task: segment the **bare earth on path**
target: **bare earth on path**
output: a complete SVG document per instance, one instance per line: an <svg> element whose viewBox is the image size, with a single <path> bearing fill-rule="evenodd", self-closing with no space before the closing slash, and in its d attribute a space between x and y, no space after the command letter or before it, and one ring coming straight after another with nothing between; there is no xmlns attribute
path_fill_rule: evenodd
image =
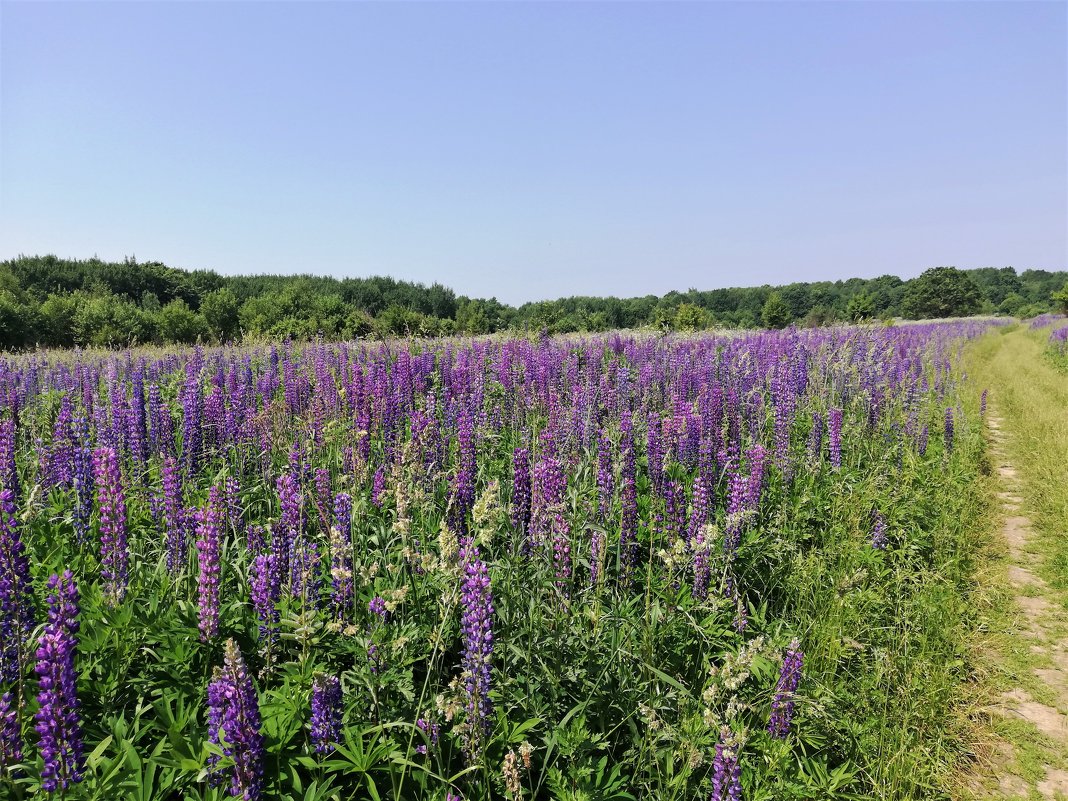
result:
<svg viewBox="0 0 1068 801"><path fill-rule="evenodd" d="M998 496L1002 506L1007 588L1012 598L1014 617L1006 633L1014 660L1000 667L1008 679L1007 686L987 709L994 735L982 757L982 768L969 784L975 799L1068 799L1068 628L1065 608L1059 594L1039 575L1042 558L1032 545L1033 533L1031 520L1022 512L1023 498L1017 472L1006 456L1001 419L992 415L989 419L993 458L1000 486ZM1027 729L1024 739L1033 743L1035 747L1019 748L1021 726ZM998 736L998 732L1016 732L1012 737Z"/></svg>

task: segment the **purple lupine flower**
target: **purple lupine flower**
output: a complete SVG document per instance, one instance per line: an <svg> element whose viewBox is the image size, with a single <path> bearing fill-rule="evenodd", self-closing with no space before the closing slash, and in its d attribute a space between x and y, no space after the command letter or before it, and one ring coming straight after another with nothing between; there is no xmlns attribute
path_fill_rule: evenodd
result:
<svg viewBox="0 0 1068 801"><path fill-rule="evenodd" d="M469 545L464 554L465 578L461 590L463 652L462 661L463 679L467 697L467 724L464 741L464 749L470 762L474 762L480 753L482 744L491 727L492 704L489 695L491 687L491 666L493 650L493 606L491 586L487 566L481 559L477 546Z"/></svg>
<svg viewBox="0 0 1068 801"><path fill-rule="evenodd" d="M73 522L77 540L81 545L88 537L92 512L94 491L92 467L92 453L88 419L80 413L74 420L74 431L75 439L72 456L73 466L73 481L75 493L75 500L73 514Z"/></svg>
<svg viewBox="0 0 1068 801"><path fill-rule="evenodd" d="M871 535L871 543L873 548L877 550L884 550L887 546L888 541L887 536L887 525L884 517L877 509L873 509L871 515L872 522Z"/></svg>
<svg viewBox="0 0 1068 801"><path fill-rule="evenodd" d="M17 428L15 418L11 416L0 419L0 487L11 491L16 501L20 499L21 491L16 461L16 436Z"/></svg>
<svg viewBox="0 0 1068 801"><path fill-rule="evenodd" d="M925 456L927 450L929 438L929 427L925 423L922 427L918 437L917 448L918 452L921 457Z"/></svg>
<svg viewBox="0 0 1068 801"><path fill-rule="evenodd" d="M712 779L713 787L711 801L739 801L741 797L739 754L740 744L736 736L727 726L721 730L719 741L716 745Z"/></svg>
<svg viewBox="0 0 1068 801"><path fill-rule="evenodd" d="M440 724L421 717L415 723L417 729L427 735L431 746L436 746L439 740L440 734ZM416 752L422 755L426 755L428 750L426 744L422 744L416 747Z"/></svg>
<svg viewBox="0 0 1068 801"><path fill-rule="evenodd" d="M64 489L69 486L73 478L74 467L73 463L74 449L73 418L73 409L70 394L64 394L61 404L53 429L52 443L48 456L48 468L46 478L49 485Z"/></svg>
<svg viewBox="0 0 1068 801"><path fill-rule="evenodd" d="M47 792L64 791L82 779L84 766L83 745L76 690L75 650L78 642L78 590L72 573L68 570L61 576L53 574L48 583L48 619L38 646L36 670L39 678L38 709L34 719L43 766L41 772L41 788Z"/></svg>
<svg viewBox="0 0 1068 801"><path fill-rule="evenodd" d="M334 515L336 526L331 529L330 553L331 559L330 569L331 577L331 601L336 618L342 619L353 610L354 600L353 558L351 539L351 525L352 501L348 494L339 491L334 497Z"/></svg>
<svg viewBox="0 0 1068 801"><path fill-rule="evenodd" d="M276 486L281 508L281 516L272 538L278 542L272 544L280 559L279 567L283 575L290 573L290 552L299 536L303 534L303 500L298 483L292 472L288 471L277 479Z"/></svg>
<svg viewBox="0 0 1068 801"><path fill-rule="evenodd" d="M789 733L795 708L795 694L802 676L803 656L798 639L793 639L785 655L772 704L768 730L774 738L785 739Z"/></svg>
<svg viewBox="0 0 1068 801"><path fill-rule="evenodd" d="M10 692L5 692L0 697L0 774L23 760L23 746L17 711L17 706Z"/></svg>
<svg viewBox="0 0 1068 801"><path fill-rule="evenodd" d="M335 675L317 674L313 680L311 698L311 738L316 752L320 754L329 753L335 743L339 742L341 734L342 714L342 693L340 680Z"/></svg>
<svg viewBox="0 0 1068 801"><path fill-rule="evenodd" d="M259 637L264 648L269 649L277 637L277 628L280 618L280 613L277 606L281 596L281 579L276 555L272 553L266 554L260 553L253 559L249 576L251 601L259 622Z"/></svg>
<svg viewBox="0 0 1068 801"><path fill-rule="evenodd" d="M620 423L621 439L621 506L619 552L619 576L622 581L628 582L637 557L638 510L637 497L637 472L634 436L630 414L624 414Z"/></svg>
<svg viewBox="0 0 1068 801"><path fill-rule="evenodd" d="M944 445L946 453L951 454L953 450L954 442L954 415L952 407L947 407L945 411L944 430Z"/></svg>
<svg viewBox="0 0 1068 801"><path fill-rule="evenodd" d="M223 497L218 487L211 487L207 506L197 511L197 535L196 548L198 552L198 603L200 636L202 641L207 641L218 634L220 607L219 597L221 564L220 557L222 535L226 514Z"/></svg>
<svg viewBox="0 0 1068 801"><path fill-rule="evenodd" d="M124 599L128 583L129 555L127 539L127 519L125 498L117 454L114 448L105 446L95 449L93 456L94 478L98 496L101 564L101 575L105 583L105 596L113 605Z"/></svg>
<svg viewBox="0 0 1068 801"><path fill-rule="evenodd" d="M383 622L387 622L389 615L384 599L380 596L376 596L368 603L368 611L377 616Z"/></svg>
<svg viewBox="0 0 1068 801"><path fill-rule="evenodd" d="M384 505L386 490L386 471L385 466L381 465L376 469L373 477L372 488L372 502L376 508L380 508Z"/></svg>
<svg viewBox="0 0 1068 801"><path fill-rule="evenodd" d="M224 662L222 667L216 668L207 692L208 709L209 741L222 749L224 755L232 760L230 795L249 801L258 801L262 797L263 783L264 740L260 730L261 722L257 695L240 651L233 639L228 639L224 647ZM221 784L222 778L218 755L209 757L210 780L213 785Z"/></svg>
<svg viewBox="0 0 1068 801"><path fill-rule="evenodd" d="M832 408L828 410L828 440L830 460L833 469L837 470L841 468L842 458L842 442L841 438L842 430L842 410L837 408Z"/></svg>
<svg viewBox="0 0 1068 801"><path fill-rule="evenodd" d="M22 541L13 492L7 488L0 492L0 682L13 683L18 681L28 657L27 644L34 624L32 591L29 564Z"/></svg>
<svg viewBox="0 0 1068 801"><path fill-rule="evenodd" d="M513 482L511 520L513 526L517 531L525 534L529 528L531 516L531 486L530 457L529 450L525 448L516 448L513 452Z"/></svg>

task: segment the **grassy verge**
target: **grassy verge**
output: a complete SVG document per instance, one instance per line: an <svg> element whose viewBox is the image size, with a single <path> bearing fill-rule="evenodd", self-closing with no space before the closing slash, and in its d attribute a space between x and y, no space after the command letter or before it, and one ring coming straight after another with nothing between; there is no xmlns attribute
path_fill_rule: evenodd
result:
<svg viewBox="0 0 1068 801"><path fill-rule="evenodd" d="M1052 606L1056 618L1068 605L1068 376L1058 370L1046 353L1048 332L1012 327L989 334L969 345L964 365L974 386L988 388L992 413L1001 418L1007 458L1016 469L1022 505L1019 514L1029 517L1035 526L1027 548L1035 558L1034 571L1050 585L1040 591ZM1006 579L1005 554L995 545L982 571L982 583L987 586L986 603L978 607L980 639L977 643L981 704L994 702L1001 693L1020 688L1040 703L1056 706L1056 695L1035 671L1051 667L1048 656L1035 653L1030 646L1034 641L1019 636L1021 618ZM1024 721L993 717L977 725L974 738L980 759L991 758L1001 771L1010 770L1033 788L1049 768L1065 768L1068 756L1063 744L1050 740ZM1047 635L1056 640L1068 635L1068 626L1057 624L1048 627ZM1030 789L1031 797L1038 798L1037 790ZM973 797L965 789L960 796Z"/></svg>

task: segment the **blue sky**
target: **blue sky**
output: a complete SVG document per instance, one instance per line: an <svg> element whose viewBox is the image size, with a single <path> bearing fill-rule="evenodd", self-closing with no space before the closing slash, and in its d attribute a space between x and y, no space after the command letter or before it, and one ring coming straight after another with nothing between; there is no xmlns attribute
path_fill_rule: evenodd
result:
<svg viewBox="0 0 1068 801"><path fill-rule="evenodd" d="M894 273L907 278L935 265L1065 268L1068 257L1068 8L1064 3L282 3L68 3L3 1L0 13L0 257L50 252L69 257L136 258L227 272L313 272L340 276L380 274L452 286L460 293L517 302L573 294L638 294Z"/></svg>

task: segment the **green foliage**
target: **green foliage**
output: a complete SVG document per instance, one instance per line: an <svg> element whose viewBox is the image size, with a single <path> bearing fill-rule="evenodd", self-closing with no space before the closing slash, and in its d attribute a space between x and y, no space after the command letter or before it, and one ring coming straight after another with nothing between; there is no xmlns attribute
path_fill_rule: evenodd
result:
<svg viewBox="0 0 1068 801"><path fill-rule="evenodd" d="M1056 305L1059 312L1068 316L1068 282L1066 282L1061 290L1053 294L1052 298Z"/></svg>
<svg viewBox="0 0 1068 801"><path fill-rule="evenodd" d="M595 332L651 326L663 330L700 330L712 324L745 328L796 323L812 327L848 320L988 312L1034 316L1054 309L1053 294L1066 284L1067 273L992 267L966 271L939 268L907 283L893 275L835 281L795 282L784 286L673 291L661 297L566 297L509 307L495 299L461 297L437 282L428 286L379 276L340 279L310 275L223 276L208 270L185 271L130 258L118 263L58 259L54 256L22 256L0 264L0 304L0 348L26 348L38 345L121 345L130 342L183 342L197 329L200 339L220 342L289 337L302 340L397 336L425 337L451 333L481 335L502 331ZM929 274L939 270L965 274L979 291L951 292L946 304ZM160 323L160 310L177 300L202 318L206 330L180 312ZM106 320L105 331L76 330L75 312ZM124 308L82 310L93 298L109 298ZM120 332L114 326L127 321L134 327ZM772 302L768 323L763 309Z"/></svg>
<svg viewBox="0 0 1068 801"><path fill-rule="evenodd" d="M203 316L192 311L182 299L176 299L161 308L157 315L157 328L159 335L164 341L186 344L193 344L205 338L208 332L208 328Z"/></svg>
<svg viewBox="0 0 1068 801"><path fill-rule="evenodd" d="M952 267L938 267L927 270L918 278L911 282L904 295L902 306L906 316L917 319L946 318L972 315L979 312L983 301L983 297L978 285L964 272Z"/></svg>
<svg viewBox="0 0 1068 801"><path fill-rule="evenodd" d="M200 311L213 338L218 342L227 342L235 338L239 332L239 304L236 296L230 288L224 287L206 294L201 301Z"/></svg>
<svg viewBox="0 0 1068 801"><path fill-rule="evenodd" d="M708 313L695 304L689 303L683 303L678 307L674 319L674 328L681 331L695 331L702 330L708 327L710 322Z"/></svg>
<svg viewBox="0 0 1068 801"><path fill-rule="evenodd" d="M875 298L870 294L866 292L862 292L852 297L847 305L846 312L846 316L849 320L856 321L866 320L875 316L876 311Z"/></svg>
<svg viewBox="0 0 1068 801"><path fill-rule="evenodd" d="M784 328L793 321L793 313L779 292L773 291L768 296L761 310L761 319L766 327L774 329Z"/></svg>

